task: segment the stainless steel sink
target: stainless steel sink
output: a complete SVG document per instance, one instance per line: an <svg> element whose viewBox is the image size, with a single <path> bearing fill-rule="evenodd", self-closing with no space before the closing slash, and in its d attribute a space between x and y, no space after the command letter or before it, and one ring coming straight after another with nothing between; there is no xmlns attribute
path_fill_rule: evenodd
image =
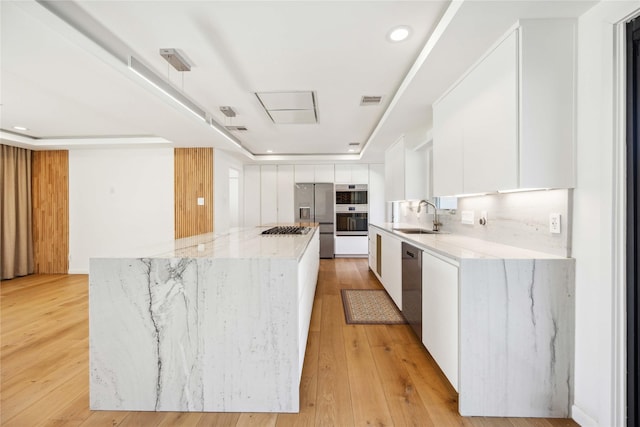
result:
<svg viewBox="0 0 640 427"><path fill-rule="evenodd" d="M441 232L439 231L434 231L426 229L420 228L394 228L393 231L396 231L407 234L441 234Z"/></svg>

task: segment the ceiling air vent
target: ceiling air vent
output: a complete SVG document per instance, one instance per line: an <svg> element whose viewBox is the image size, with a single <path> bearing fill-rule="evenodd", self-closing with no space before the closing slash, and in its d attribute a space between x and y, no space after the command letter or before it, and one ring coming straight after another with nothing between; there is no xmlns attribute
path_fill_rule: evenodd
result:
<svg viewBox="0 0 640 427"><path fill-rule="evenodd" d="M375 105L379 105L382 99L382 96L362 96L360 105L363 106Z"/></svg>
<svg viewBox="0 0 640 427"><path fill-rule="evenodd" d="M231 125L229 126L225 126L226 129L230 131L239 131L243 132L248 130L246 126L237 126Z"/></svg>
<svg viewBox="0 0 640 427"><path fill-rule="evenodd" d="M352 146L358 146L361 144L357 142L352 142L347 145Z"/></svg>

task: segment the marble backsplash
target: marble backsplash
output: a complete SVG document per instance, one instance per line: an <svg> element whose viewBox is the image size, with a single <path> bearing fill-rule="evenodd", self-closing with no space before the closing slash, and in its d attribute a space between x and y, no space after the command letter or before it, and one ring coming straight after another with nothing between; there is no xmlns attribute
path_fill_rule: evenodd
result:
<svg viewBox="0 0 640 427"><path fill-rule="evenodd" d="M495 242L567 257L571 257L571 225L572 201L571 190L564 189L497 194L459 198L457 210L439 210L439 217L442 231L454 233ZM397 202L393 222L412 224L431 229L433 218L433 211L431 206L425 214L425 207L418 213L418 201ZM549 232L549 213L561 213L561 231L558 235ZM474 211L474 225L461 224L462 211ZM480 225L478 221L482 211L487 211L487 225ZM388 209L388 216L387 220L391 221L390 213L392 209Z"/></svg>

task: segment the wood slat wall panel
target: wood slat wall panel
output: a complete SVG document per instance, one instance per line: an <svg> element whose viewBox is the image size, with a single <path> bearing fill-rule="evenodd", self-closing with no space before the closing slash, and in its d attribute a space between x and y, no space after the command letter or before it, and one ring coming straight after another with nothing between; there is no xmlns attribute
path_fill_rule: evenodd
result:
<svg viewBox="0 0 640 427"><path fill-rule="evenodd" d="M213 176L214 170L214 153L213 148L176 148L174 152L174 170L175 178L174 182L175 206L175 238L181 238L209 232L213 232L214 216L214 180ZM204 206L197 206L197 197L204 197L205 201Z"/></svg>
<svg viewBox="0 0 640 427"><path fill-rule="evenodd" d="M68 151L63 150L55 151L33 151L32 156L32 206L35 273L58 274L64 274L68 273L69 232L68 161Z"/></svg>

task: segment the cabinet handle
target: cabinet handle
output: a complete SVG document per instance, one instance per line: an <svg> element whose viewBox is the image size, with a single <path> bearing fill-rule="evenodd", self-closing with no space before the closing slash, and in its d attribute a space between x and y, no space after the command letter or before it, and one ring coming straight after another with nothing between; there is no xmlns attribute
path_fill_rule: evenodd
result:
<svg viewBox="0 0 640 427"><path fill-rule="evenodd" d="M406 251L406 254L411 257L414 258L415 256L414 254L408 251Z"/></svg>

